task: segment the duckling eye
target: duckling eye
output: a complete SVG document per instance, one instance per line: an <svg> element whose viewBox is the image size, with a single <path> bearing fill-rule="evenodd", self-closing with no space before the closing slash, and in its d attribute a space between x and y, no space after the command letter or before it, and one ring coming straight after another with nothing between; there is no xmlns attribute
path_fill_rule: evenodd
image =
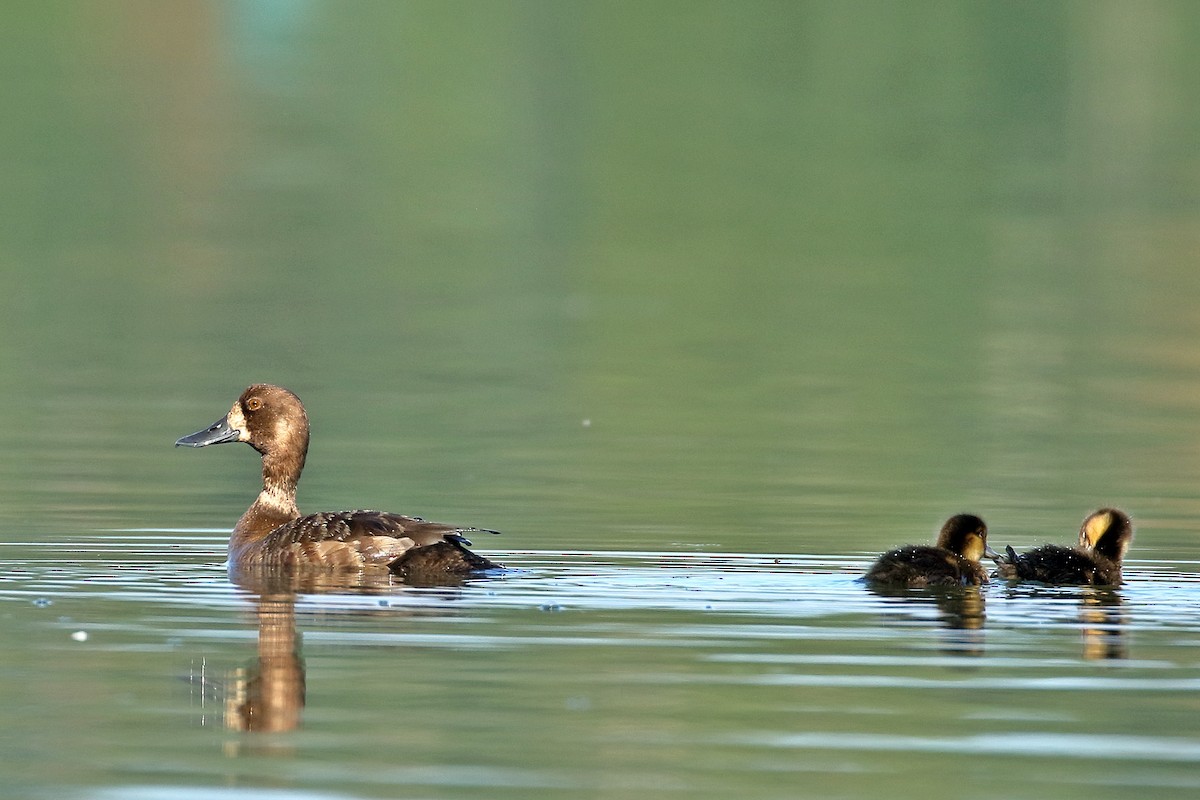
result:
<svg viewBox="0 0 1200 800"><path fill-rule="evenodd" d="M261 409L263 403L259 397L252 397L246 401L246 409L253 412Z"/></svg>

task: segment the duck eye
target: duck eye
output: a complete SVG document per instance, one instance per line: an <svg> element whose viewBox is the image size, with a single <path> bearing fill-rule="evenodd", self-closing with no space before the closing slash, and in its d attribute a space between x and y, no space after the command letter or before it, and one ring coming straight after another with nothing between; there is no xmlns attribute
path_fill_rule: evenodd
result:
<svg viewBox="0 0 1200 800"><path fill-rule="evenodd" d="M247 400L246 405L247 410L252 411L257 411L262 407L263 403L258 397L253 397Z"/></svg>

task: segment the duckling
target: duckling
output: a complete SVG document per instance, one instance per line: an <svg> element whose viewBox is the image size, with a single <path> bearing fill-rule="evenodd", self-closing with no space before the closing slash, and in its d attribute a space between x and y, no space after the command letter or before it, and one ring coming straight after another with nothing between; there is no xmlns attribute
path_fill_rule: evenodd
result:
<svg viewBox="0 0 1200 800"><path fill-rule="evenodd" d="M978 585L987 582L987 573L979 562L982 555L996 556L987 543L987 528L982 518L969 514L960 514L949 518L942 527L935 547L909 545L884 553L863 577L866 582L878 585L895 585L916 588L932 586Z"/></svg>
<svg viewBox="0 0 1200 800"><path fill-rule="evenodd" d="M207 428L176 440L176 446L200 447L231 442L245 442L261 454L263 483L260 494L234 526L228 548L231 569L263 568L344 571L380 567L405 576L418 574L427 583L431 574L458 575L498 568L497 564L469 550L467 532L498 533L489 529L457 526L427 521L421 518L368 510L329 512L301 516L296 503L296 488L305 462L309 441L309 422L300 398L287 389L265 383L248 386L225 416Z"/></svg>
<svg viewBox="0 0 1200 800"><path fill-rule="evenodd" d="M1131 519L1123 512L1115 508L1102 508L1086 517L1081 526L1077 546L1073 548L1050 545L1039 546L1019 556L1011 546L1006 547L1007 555L995 559L998 568L994 576L1010 580L1021 580L1063 585L1120 585L1122 563L1134 536Z"/></svg>

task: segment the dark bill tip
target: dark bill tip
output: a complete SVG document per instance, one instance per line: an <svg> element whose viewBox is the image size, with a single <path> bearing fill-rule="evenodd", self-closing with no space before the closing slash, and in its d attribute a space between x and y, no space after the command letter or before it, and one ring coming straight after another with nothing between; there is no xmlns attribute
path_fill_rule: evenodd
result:
<svg viewBox="0 0 1200 800"><path fill-rule="evenodd" d="M223 418L205 429L179 439L175 442L175 446L201 447L215 444L238 441L241 433L229 425L227 418Z"/></svg>

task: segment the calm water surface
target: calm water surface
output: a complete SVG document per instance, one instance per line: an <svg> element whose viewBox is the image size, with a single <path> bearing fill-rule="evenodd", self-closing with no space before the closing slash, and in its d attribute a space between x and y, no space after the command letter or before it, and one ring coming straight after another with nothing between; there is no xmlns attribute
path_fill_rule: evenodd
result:
<svg viewBox="0 0 1200 800"><path fill-rule="evenodd" d="M1200 9L1190 3L553 3L266 1L8 5L0 15L0 796L22 798L325 798L1195 797L1200 784L1200 171ZM258 460L243 446L174 451L170 443L221 416L247 383L283 383L304 398L314 429L299 505L309 511L372 507L505 531L476 545L512 570L454 588L231 581L223 564L226 533L257 490ZM947 594L877 595L854 580L881 549L929 539L950 513L980 513L996 546L1070 542L1085 514L1105 504L1127 509L1138 525L1125 585L1111 592L1000 586Z"/></svg>
<svg viewBox="0 0 1200 800"><path fill-rule="evenodd" d="M223 538L208 530L103 533L58 543L76 554L71 562L32 556L29 544L6 544L0 610L7 637L22 644L6 654L4 717L11 784L19 794L94 797L221 796L225 789L272 789L287 797L432 796L852 796L893 793L975 797L1028 796L1125 796L1136 785L1181 798L1196 792L1200 741L1195 734L1200 587L1196 563L1133 561L1127 586L1114 590L989 587L943 593L874 594L857 582L865 558L728 553L499 551L511 571L454 587L412 588L381 581L357 586L331 581L297 587L231 584L219 560ZM47 775L46 748L73 755Z"/></svg>

